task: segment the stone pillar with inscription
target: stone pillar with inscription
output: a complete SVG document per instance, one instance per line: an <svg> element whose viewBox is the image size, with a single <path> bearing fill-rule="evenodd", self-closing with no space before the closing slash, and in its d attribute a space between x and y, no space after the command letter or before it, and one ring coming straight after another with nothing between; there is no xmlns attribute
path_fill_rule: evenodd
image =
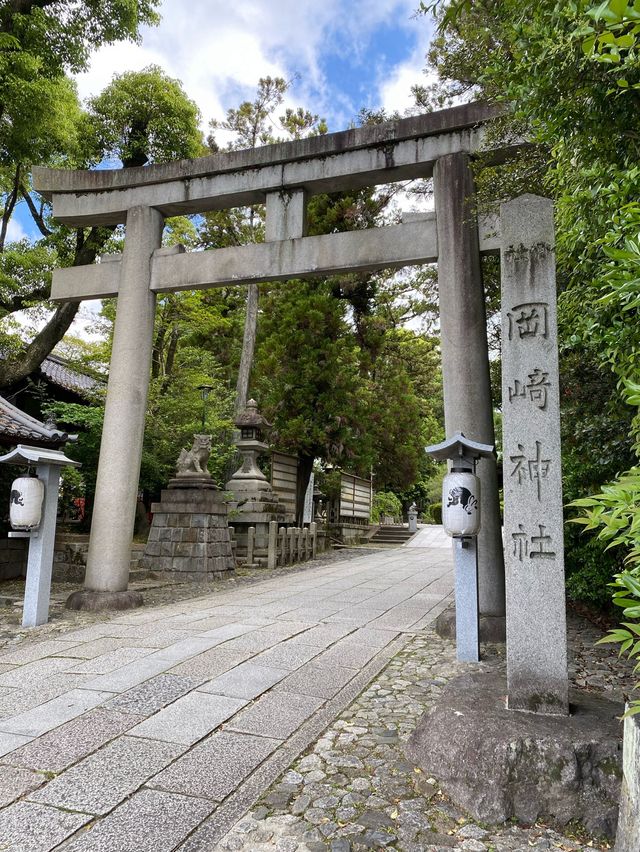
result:
<svg viewBox="0 0 640 852"><path fill-rule="evenodd" d="M508 707L512 709L549 714L568 714L568 692L560 439L559 380L557 338L553 208L551 200L525 194L501 206L502 350L504 489L504 532L506 575Z"/></svg>

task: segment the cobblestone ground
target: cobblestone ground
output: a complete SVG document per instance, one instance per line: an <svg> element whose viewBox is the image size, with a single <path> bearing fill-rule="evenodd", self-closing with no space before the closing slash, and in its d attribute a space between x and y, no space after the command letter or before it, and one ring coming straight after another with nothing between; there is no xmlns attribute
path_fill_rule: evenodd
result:
<svg viewBox="0 0 640 852"><path fill-rule="evenodd" d="M436 779L427 777L404 757L403 746L422 714L433 705L450 678L479 666L457 664L453 642L440 639L431 628L414 637L348 709L331 725L313 747L306 752L215 847L216 852L239 850L291 852L358 852L371 849L404 852L443 852L452 848L474 852L521 852L525 850L609 850L611 845L589 836L577 826L558 830L541 823L530 826L510 824L494 827L475 823L440 790ZM580 617L569 617L570 675L575 687L621 700L634 681L631 669L606 646L593 647L603 633ZM504 668L503 648L493 646L486 648L480 668Z"/></svg>

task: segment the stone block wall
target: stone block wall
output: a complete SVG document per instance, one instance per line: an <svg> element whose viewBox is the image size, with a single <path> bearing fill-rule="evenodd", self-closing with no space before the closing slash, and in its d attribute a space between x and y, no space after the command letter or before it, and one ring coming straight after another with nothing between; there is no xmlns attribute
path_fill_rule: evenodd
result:
<svg viewBox="0 0 640 852"><path fill-rule="evenodd" d="M141 567L159 571L172 571L184 574L202 574L202 572L223 572L228 570L231 550L228 532L225 528L213 528L208 525L209 516L202 513L186 516L180 513L164 512L155 512ZM190 520L190 526L183 525Z"/></svg>
<svg viewBox="0 0 640 852"><path fill-rule="evenodd" d="M177 580L205 579L220 576L234 568L234 564L227 517L227 506L220 491L210 488L173 487L162 491L160 502L152 505L153 519L143 557L140 561L140 569L162 572L171 572Z"/></svg>
<svg viewBox="0 0 640 852"><path fill-rule="evenodd" d="M6 580L17 579L25 576L26 572L28 548L28 540L24 539L2 538L0 541L0 580Z"/></svg>

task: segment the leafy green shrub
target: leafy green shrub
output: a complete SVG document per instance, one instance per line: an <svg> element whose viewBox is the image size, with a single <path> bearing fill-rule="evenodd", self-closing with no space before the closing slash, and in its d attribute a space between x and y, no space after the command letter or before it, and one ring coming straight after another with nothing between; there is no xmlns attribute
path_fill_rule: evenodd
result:
<svg viewBox="0 0 640 852"><path fill-rule="evenodd" d="M581 534L581 530L568 526L565 535L565 565L567 594L571 600L583 602L598 609L606 610L611 608L611 590L609 586L615 574L624 568L624 555L619 548L607 550L607 544L592 532L591 535Z"/></svg>
<svg viewBox="0 0 640 852"><path fill-rule="evenodd" d="M573 520L589 530L598 530L598 538L606 542L608 549L621 546L629 550L625 562L629 567L615 574L611 586L614 590L613 603L622 609L623 621L620 627L610 631L599 643L615 643L620 645L620 654L626 654L629 658L638 660L634 671L640 671L640 467L634 467L610 484L603 487L601 493L595 496L576 500L570 505L584 509L584 516ZM640 698L630 703L629 714L640 713Z"/></svg>
<svg viewBox="0 0 640 852"><path fill-rule="evenodd" d="M433 523L441 525L442 523L442 503L432 503L429 508L430 515Z"/></svg>
<svg viewBox="0 0 640 852"><path fill-rule="evenodd" d="M398 497L392 492L377 492L374 494L371 515L371 519L373 523L379 523L382 515L387 515L399 518L402 514L402 505Z"/></svg>

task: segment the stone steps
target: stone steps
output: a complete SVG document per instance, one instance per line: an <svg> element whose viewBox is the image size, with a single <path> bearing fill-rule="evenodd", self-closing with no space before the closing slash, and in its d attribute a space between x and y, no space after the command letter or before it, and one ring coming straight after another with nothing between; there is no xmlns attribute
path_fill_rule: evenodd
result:
<svg viewBox="0 0 640 852"><path fill-rule="evenodd" d="M394 526L381 526L374 534L369 541L374 544L391 544L399 546L405 543L416 534L409 531L408 527Z"/></svg>

